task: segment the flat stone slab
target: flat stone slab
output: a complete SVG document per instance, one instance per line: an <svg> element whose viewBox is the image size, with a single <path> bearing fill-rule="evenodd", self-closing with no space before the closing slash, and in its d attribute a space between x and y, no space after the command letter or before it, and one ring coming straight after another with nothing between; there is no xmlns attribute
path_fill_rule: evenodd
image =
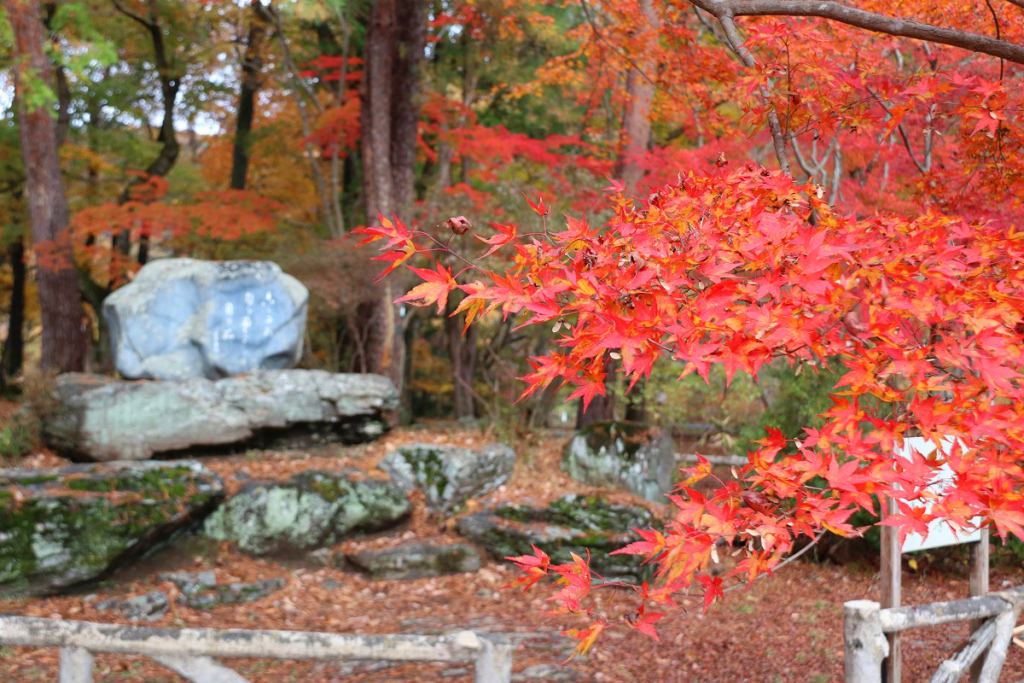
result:
<svg viewBox="0 0 1024 683"><path fill-rule="evenodd" d="M283 588L287 584L286 579L280 577L252 582L244 582L198 587L185 591L178 597L177 602L194 609L205 610L212 609L220 605L237 604L252 602L262 599Z"/></svg>
<svg viewBox="0 0 1024 683"><path fill-rule="evenodd" d="M73 585L102 578L166 541L179 529L199 522L223 499L224 491L220 478L194 461L134 463L124 462L43 469L0 469L0 595L51 595Z"/></svg>
<svg viewBox="0 0 1024 683"><path fill-rule="evenodd" d="M468 500L494 490L508 481L512 473L516 455L508 446L498 443L489 444L474 450L459 447L418 443L401 445L385 457L380 464L381 469L389 474L397 484L406 490L418 489L424 492L428 506L432 511L444 514L453 512Z"/></svg>
<svg viewBox="0 0 1024 683"><path fill-rule="evenodd" d="M309 470L282 482L250 481L206 520L203 533L214 540L235 542L242 551L257 555L266 554L304 556L311 550L333 544L346 535L354 532L379 530L394 525L411 512L411 505L405 493L386 480L364 478L359 471L335 472Z"/></svg>
<svg viewBox="0 0 1024 683"><path fill-rule="evenodd" d="M346 556L350 563L376 580L397 580L416 579L449 574L479 571L481 564L480 554L473 545L459 543L439 545L418 543L406 543L380 550L368 550Z"/></svg>
<svg viewBox="0 0 1024 683"><path fill-rule="evenodd" d="M221 380L195 379L176 381L123 381L97 375L70 373L57 377L58 410L45 426L46 435L58 450L100 461L144 459L191 448L243 444L255 436L300 425L330 424L343 442L358 443L377 438L389 428L385 413L397 408L397 393L391 380L377 375L332 373L316 370L265 371Z"/></svg>
<svg viewBox="0 0 1024 683"><path fill-rule="evenodd" d="M166 614L169 608L169 600L167 594L162 591L155 591L144 595L127 598L114 598L95 603L95 608L100 611L116 611L126 618L133 621L145 620L154 621Z"/></svg>
<svg viewBox="0 0 1024 683"><path fill-rule="evenodd" d="M502 561L507 557L533 554L533 545L548 553L554 563L571 563L570 551L584 557L590 551L592 568L607 579L638 581L649 571L641 566L642 558L629 555L613 555L609 553L641 539L633 528L650 528L654 522L653 515L644 507L609 503L597 497L569 494L546 506L518 505L513 504L490 507L460 519L456 528L461 535L483 546L495 559Z"/></svg>
<svg viewBox="0 0 1024 683"><path fill-rule="evenodd" d="M270 261L205 261L187 258L169 258L150 261L135 276L132 282L111 293L104 301L102 313L109 330L115 368L127 379L184 379L196 377L221 378L264 369L292 369L301 359L309 296L307 288Z"/></svg>

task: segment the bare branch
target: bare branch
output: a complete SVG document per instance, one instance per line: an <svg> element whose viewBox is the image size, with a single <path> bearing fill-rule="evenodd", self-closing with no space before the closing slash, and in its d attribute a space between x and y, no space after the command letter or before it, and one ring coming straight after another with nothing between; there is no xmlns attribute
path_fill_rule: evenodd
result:
<svg viewBox="0 0 1024 683"><path fill-rule="evenodd" d="M926 118L924 161L923 163L918 160L913 150L907 133L902 123L897 124L897 130L912 162L923 175L930 171L932 146L932 139L931 122L935 107L932 104ZM891 118L891 112L879 96L872 89L867 88L868 93L873 97Z"/></svg>
<svg viewBox="0 0 1024 683"><path fill-rule="evenodd" d="M716 15L725 33L727 41L732 49L748 68L756 68L756 63L750 51L745 47L741 38L731 17L727 12L720 15ZM767 115L768 124L773 142L775 154L784 173L791 176L786 147L786 142L776 110L772 107ZM767 107L770 100L769 94L763 86L759 86L760 93Z"/></svg>
<svg viewBox="0 0 1024 683"><path fill-rule="evenodd" d="M812 164L807 162L802 153L796 135L791 133L790 138L797 161L803 171L811 178L820 173L823 169L838 142L839 136L838 130L819 161L814 156L813 148L810 156Z"/></svg>
<svg viewBox="0 0 1024 683"><path fill-rule="evenodd" d="M739 3L732 0L689 0L692 4L718 16L806 16L823 18L874 32L932 42L986 54L1018 64L1024 65L1024 46L972 33L874 13L843 5L831 0L745 0ZM1020 1L1024 7L1024 0L1009 0L1015 4Z"/></svg>
<svg viewBox="0 0 1024 683"><path fill-rule="evenodd" d="M117 0L112 0L113 5L117 11L137 22L147 29L152 30L156 28L157 26L156 22L144 18L128 9Z"/></svg>

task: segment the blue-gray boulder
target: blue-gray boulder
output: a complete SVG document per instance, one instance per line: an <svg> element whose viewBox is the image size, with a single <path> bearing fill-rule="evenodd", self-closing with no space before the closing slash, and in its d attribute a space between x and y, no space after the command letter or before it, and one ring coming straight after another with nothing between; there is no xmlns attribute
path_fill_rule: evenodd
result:
<svg viewBox="0 0 1024 683"><path fill-rule="evenodd" d="M263 369L292 369L301 357L308 302L308 289L272 262L228 261L217 262L178 258L152 261L143 267L132 282L106 297L102 312L109 329L115 368L127 379L182 379L200 377L215 379Z"/></svg>

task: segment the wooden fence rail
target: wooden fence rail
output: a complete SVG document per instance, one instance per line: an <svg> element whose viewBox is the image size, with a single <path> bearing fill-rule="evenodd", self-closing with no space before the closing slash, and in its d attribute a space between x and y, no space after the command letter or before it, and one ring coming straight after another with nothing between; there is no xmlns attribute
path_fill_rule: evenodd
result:
<svg viewBox="0 0 1024 683"><path fill-rule="evenodd" d="M943 662L930 679L931 683L951 683L959 680L977 659L984 658L978 678L979 683L997 683L1024 600L1024 586L1010 590L967 599L910 607L881 609L879 603L866 600L845 602L844 642L845 654L845 677L847 683L882 683L882 667L890 649L885 634L923 627L975 620L984 620L957 653Z"/></svg>
<svg viewBox="0 0 1024 683"><path fill-rule="evenodd" d="M470 662L475 665L475 683L509 683L511 674L512 645L504 638L467 631L438 636L404 635L373 635L365 636L272 630L214 629L181 629L112 625L88 622L11 616L0 616L0 643L6 646L61 647L60 683L92 683L93 653L143 654L194 683L248 683L246 679L213 658L230 658Z"/></svg>

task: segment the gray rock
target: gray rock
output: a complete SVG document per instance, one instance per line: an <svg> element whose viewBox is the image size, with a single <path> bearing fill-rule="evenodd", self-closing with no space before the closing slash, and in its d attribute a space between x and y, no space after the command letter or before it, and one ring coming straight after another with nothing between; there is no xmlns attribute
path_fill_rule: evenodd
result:
<svg viewBox="0 0 1024 683"><path fill-rule="evenodd" d="M284 578L279 577L254 582L225 584L209 586L201 590L195 590L188 592L183 591L177 603L199 610L211 609L221 605L253 602L263 598L283 588L287 583Z"/></svg>
<svg viewBox="0 0 1024 683"><path fill-rule="evenodd" d="M549 681L558 683L574 681L580 679L581 675L577 672L562 666L547 664L539 664L528 667L521 672L512 674L511 680L517 683L521 682L526 683L533 681Z"/></svg>
<svg viewBox="0 0 1024 683"><path fill-rule="evenodd" d="M155 591L147 594L125 599L111 599L95 603L95 609L102 611L119 611L121 615L133 621L143 620L150 621L156 620L166 614L169 608L168 596L163 591Z"/></svg>
<svg viewBox="0 0 1024 683"><path fill-rule="evenodd" d="M308 304L308 289L271 262L230 261L216 262L179 258L152 260L137 273L134 280L105 298L102 314L108 326L116 371L128 379L182 379L198 377L219 378L265 369L292 369L301 357Z"/></svg>
<svg viewBox="0 0 1024 683"><path fill-rule="evenodd" d="M195 594L212 588L217 585L216 577L214 571L204 571L196 573L183 572L169 573L161 573L156 577L161 581L169 581L175 584L182 593L187 594Z"/></svg>
<svg viewBox="0 0 1024 683"><path fill-rule="evenodd" d="M532 545L544 551L557 563L571 562L570 551L584 557L590 551L592 568L607 579L639 581L648 571L640 566L642 558L629 555L613 555L609 554L640 538L633 528L650 528L655 520L647 508L608 503L596 497L570 494L555 501L546 507L519 505L504 505L488 508L460 519L456 528L461 535L481 545L498 561L507 557L533 554Z"/></svg>
<svg viewBox="0 0 1024 683"><path fill-rule="evenodd" d="M348 560L357 568L367 573L375 580L392 580L415 579L456 573L473 572L480 569L481 559L479 552L471 545L458 543L441 545L433 545L426 543L406 543L382 550L368 550L348 556Z"/></svg>
<svg viewBox="0 0 1024 683"><path fill-rule="evenodd" d="M235 542L242 551L254 554L304 554L313 549L330 545L349 533L382 529L395 524L412 511L406 494L387 481L358 478L360 473L315 471L311 470L297 475L287 482L249 482L206 520L203 533L214 540Z"/></svg>
<svg viewBox="0 0 1024 683"><path fill-rule="evenodd" d="M315 370L261 371L250 375L219 380L195 379L178 381L128 382L95 375L71 373L57 377L58 408L45 426L47 436L58 449L99 461L147 459L157 454L191 448L243 443L262 434L299 425L329 423L342 441L355 443L379 437L388 427L384 414L397 407L397 393L391 381L378 375L338 374Z"/></svg>
<svg viewBox="0 0 1024 683"><path fill-rule="evenodd" d="M428 507L433 511L441 513L451 513L469 499L482 495L495 489L507 482L511 475L516 455L508 446L496 443L474 450L456 447L415 443L401 446L386 456L379 467L392 476L397 484L407 490L418 488L425 493Z"/></svg>
<svg viewBox="0 0 1024 683"><path fill-rule="evenodd" d="M169 539L176 531L201 520L224 496L221 479L194 461L95 464L46 469L0 469L0 595L41 595L55 593L75 584L103 578Z"/></svg>
<svg viewBox="0 0 1024 683"><path fill-rule="evenodd" d="M650 501L664 502L663 496L672 490L676 477L676 465L673 439L665 431L638 423L622 422L596 422L582 429L565 447L561 462L561 469L574 479L595 486L621 488Z"/></svg>

